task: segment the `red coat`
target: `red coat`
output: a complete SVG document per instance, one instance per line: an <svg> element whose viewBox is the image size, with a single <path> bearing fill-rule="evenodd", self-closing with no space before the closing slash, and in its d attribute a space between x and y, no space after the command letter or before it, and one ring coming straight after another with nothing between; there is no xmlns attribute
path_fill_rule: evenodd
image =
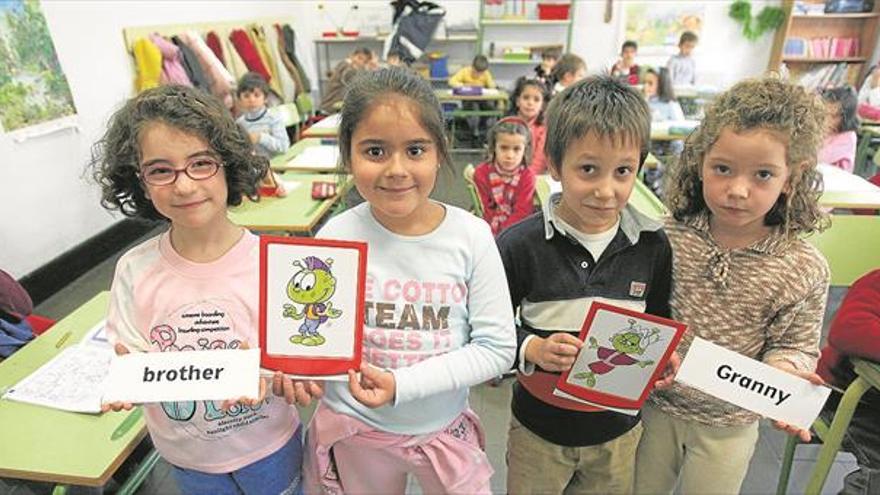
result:
<svg viewBox="0 0 880 495"><path fill-rule="evenodd" d="M244 30L236 29L229 34L229 39L249 70L261 74L268 84L271 80L271 75L269 71L265 66L250 38Z"/></svg>
<svg viewBox="0 0 880 495"><path fill-rule="evenodd" d="M827 346L823 348L816 372L825 380L843 387L848 386L855 376L848 356L860 357L880 363L880 269L873 271L859 279L851 286L833 320L828 338ZM866 395L862 402L870 402L873 408L880 409L880 393L872 389Z"/></svg>
<svg viewBox="0 0 880 495"><path fill-rule="evenodd" d="M547 173L547 161L544 149L546 134L546 129L545 125L536 123L537 119L533 119L529 124L529 128L531 132L532 144L532 160L528 167L535 175Z"/></svg>
<svg viewBox="0 0 880 495"><path fill-rule="evenodd" d="M513 212L501 225L497 232L492 233L496 235L508 227L528 216L534 211L535 174L528 168L523 168L513 200ZM492 196L489 175L493 167L492 163L485 162L475 167L474 180L483 209L483 218L491 224L494 217L500 213L499 209Z"/></svg>

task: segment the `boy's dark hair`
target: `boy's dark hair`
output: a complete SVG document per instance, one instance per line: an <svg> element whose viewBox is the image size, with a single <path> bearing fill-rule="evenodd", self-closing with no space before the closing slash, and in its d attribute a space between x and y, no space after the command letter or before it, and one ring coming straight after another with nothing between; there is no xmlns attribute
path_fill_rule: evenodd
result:
<svg viewBox="0 0 880 495"><path fill-rule="evenodd" d="M175 85L166 85L146 90L130 99L110 117L105 134L92 147L89 167L93 178L102 188L101 206L109 210L118 210L125 216L156 220L165 219L155 208L145 192L146 187L139 178L140 164L140 140L144 131L155 123L161 123L205 140L222 162L228 191L227 206L239 206L244 196L254 200L258 199L258 184L268 171L268 160L253 153L253 145L222 103L210 94L190 87Z"/></svg>
<svg viewBox="0 0 880 495"><path fill-rule="evenodd" d="M268 83L262 75L256 72L247 72L239 79L237 86L236 94L240 97L243 93L258 90L262 91L263 95L268 97L270 93L270 89Z"/></svg>
<svg viewBox="0 0 880 495"><path fill-rule="evenodd" d="M628 48L632 48L636 50L638 50L638 45L636 41L632 40L627 40L622 44L621 48L621 52Z"/></svg>
<svg viewBox="0 0 880 495"><path fill-rule="evenodd" d="M560 56L560 52L559 50L555 48L551 48L551 49L544 50L542 53L542 60L544 59L548 59L559 60Z"/></svg>
<svg viewBox="0 0 880 495"><path fill-rule="evenodd" d="M841 118L840 128L835 131L839 133L850 131L857 131L859 128L859 122L857 114L857 109L858 103L856 94L853 88L848 85L834 88L826 89L822 91L821 95L824 101L830 103L835 103L839 105Z"/></svg>
<svg viewBox="0 0 880 495"><path fill-rule="evenodd" d="M542 109L536 119L536 124L541 125L544 123L544 118L547 105L551 97L550 89L538 79L522 76L516 80L515 87L510 97L510 110L507 115L515 116L518 115L519 110L517 105L517 101L520 96L527 87L534 87L539 90L543 98Z"/></svg>
<svg viewBox="0 0 880 495"><path fill-rule="evenodd" d="M551 166L559 170L567 150L575 140L583 138L590 130L603 137L618 140L624 144L633 144L638 146L640 153L640 166L647 155L650 137L651 111L643 96L632 87L609 76L602 75L586 78L571 86L553 98L546 112L547 134L544 150Z"/></svg>
<svg viewBox="0 0 880 495"><path fill-rule="evenodd" d="M498 134L509 134L523 136L525 141L523 157L520 165L527 165L531 163L533 152L533 145L531 132L526 122L520 118L515 116L508 116L499 120L489 131L487 137L487 159L490 163L494 163L496 158L495 153L495 149Z"/></svg>
<svg viewBox="0 0 880 495"><path fill-rule="evenodd" d="M346 92L343 104L339 129L339 140L340 158L344 169L350 171L352 155L352 138L357 127L364 118L367 111L377 103L389 97L405 97L416 109L420 122L432 137L437 150L438 160L441 165L450 163L449 152L445 135L445 125L440 109L440 104L429 82L412 70L401 67L388 67L375 71L362 71L353 78Z"/></svg>
<svg viewBox="0 0 880 495"><path fill-rule="evenodd" d="M372 50L368 47L362 46L355 48L352 53L352 54L357 55L363 55L367 57L372 58L374 54Z"/></svg>
<svg viewBox="0 0 880 495"><path fill-rule="evenodd" d="M574 54L569 53L562 56L553 67L550 77L551 84L554 84L562 79L565 74L575 73L582 68L586 71L586 63L582 58Z"/></svg>
<svg viewBox="0 0 880 495"><path fill-rule="evenodd" d="M486 71L489 67L489 63L487 57L484 55L480 54L475 56L472 62L472 68L477 71L480 72Z"/></svg>
<svg viewBox="0 0 880 495"><path fill-rule="evenodd" d="M671 78L668 70L665 66L657 69L651 68L646 69L645 74L653 74L658 78L657 97L661 102L667 102L676 100Z"/></svg>
<svg viewBox="0 0 880 495"><path fill-rule="evenodd" d="M684 43L693 42L695 43L698 42L698 36L694 32L690 31L684 31L680 36L678 45L680 46L684 44Z"/></svg>

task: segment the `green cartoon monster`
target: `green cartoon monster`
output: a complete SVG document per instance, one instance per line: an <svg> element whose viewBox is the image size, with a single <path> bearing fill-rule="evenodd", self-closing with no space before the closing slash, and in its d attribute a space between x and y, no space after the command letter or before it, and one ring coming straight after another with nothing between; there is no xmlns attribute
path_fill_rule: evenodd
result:
<svg viewBox="0 0 880 495"><path fill-rule="evenodd" d="M300 268L290 280L287 286L287 294L289 299L296 303L304 305L302 312L298 312L295 306L291 304L285 304L283 316L297 320L305 319L299 329L300 335L295 335L289 339L292 343L310 346L316 346L321 345L326 341L325 337L319 334L318 328L330 318L337 318L342 315L342 310L333 309L330 300L336 289L336 278L332 275L330 267L333 260L329 258L325 261L313 256L309 256L303 259L304 265L297 260L292 264Z"/></svg>
<svg viewBox="0 0 880 495"><path fill-rule="evenodd" d="M637 365L642 368L654 364L654 360L638 360L630 355L642 355L648 347L659 340L659 329L638 327L635 320L629 319L629 327L618 332L609 339L613 348L599 346L596 337L589 337L589 349L597 349L598 360L587 365L588 370L574 374L574 378L585 380L588 387L594 387L596 383L596 376L607 374L619 366Z"/></svg>

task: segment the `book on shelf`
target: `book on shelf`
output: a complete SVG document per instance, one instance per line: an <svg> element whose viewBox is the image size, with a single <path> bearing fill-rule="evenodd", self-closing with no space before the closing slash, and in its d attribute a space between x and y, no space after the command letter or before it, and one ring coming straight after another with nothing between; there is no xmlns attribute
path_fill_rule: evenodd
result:
<svg viewBox="0 0 880 495"><path fill-rule="evenodd" d="M859 57L860 47L859 39L855 37L819 37L809 38L791 37L786 40L783 49L784 56L789 57L820 58L840 58Z"/></svg>
<svg viewBox="0 0 880 495"><path fill-rule="evenodd" d="M799 75L797 79L798 84L809 90L819 90L827 88L840 86L853 83L858 75L859 64L836 63L818 64L811 66Z"/></svg>

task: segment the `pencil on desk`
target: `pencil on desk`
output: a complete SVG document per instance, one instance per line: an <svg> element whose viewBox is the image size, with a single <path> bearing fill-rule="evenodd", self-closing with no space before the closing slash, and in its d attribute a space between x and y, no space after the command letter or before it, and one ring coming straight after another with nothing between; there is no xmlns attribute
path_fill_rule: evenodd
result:
<svg viewBox="0 0 880 495"><path fill-rule="evenodd" d="M56 349L60 349L68 339L70 337L71 333L68 331L59 339L55 345Z"/></svg>

